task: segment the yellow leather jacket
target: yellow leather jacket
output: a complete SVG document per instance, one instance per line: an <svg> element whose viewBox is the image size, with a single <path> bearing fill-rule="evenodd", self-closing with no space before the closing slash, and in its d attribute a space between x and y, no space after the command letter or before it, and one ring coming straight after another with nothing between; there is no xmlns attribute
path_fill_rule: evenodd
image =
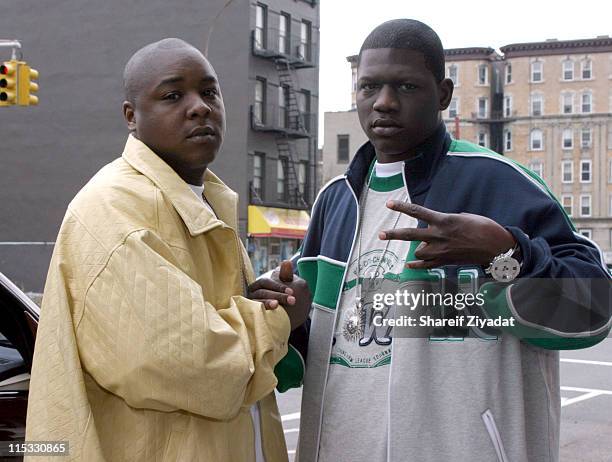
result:
<svg viewBox="0 0 612 462"><path fill-rule="evenodd" d="M290 323L283 309L266 311L262 304L243 298L245 284L253 281L253 273L244 248L237 236L237 195L208 170L205 179L205 195L218 217L211 214L180 177L143 143L130 135L122 156L99 171L70 203L59 233L45 288L31 380L26 437L28 441L69 440L71 461L255 461L254 431L249 406L259 401L263 446L266 462L287 461L287 451L273 390L276 384L274 366L286 354Z"/></svg>

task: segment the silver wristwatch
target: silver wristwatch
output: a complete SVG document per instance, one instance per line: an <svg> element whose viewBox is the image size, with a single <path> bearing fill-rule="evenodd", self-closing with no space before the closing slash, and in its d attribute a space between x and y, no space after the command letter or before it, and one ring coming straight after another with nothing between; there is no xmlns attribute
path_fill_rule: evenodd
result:
<svg viewBox="0 0 612 462"><path fill-rule="evenodd" d="M490 274L495 281L505 282L509 282L514 280L519 275L522 264L513 256L519 249L518 244L506 252L495 257L489 266L485 271L486 274Z"/></svg>

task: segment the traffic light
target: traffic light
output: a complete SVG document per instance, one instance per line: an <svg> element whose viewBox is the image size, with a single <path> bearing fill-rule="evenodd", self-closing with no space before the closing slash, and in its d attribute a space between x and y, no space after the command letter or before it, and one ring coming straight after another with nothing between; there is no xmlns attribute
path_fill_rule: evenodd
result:
<svg viewBox="0 0 612 462"><path fill-rule="evenodd" d="M39 74L37 70L33 69L23 61L19 61L18 74L19 76L18 85L17 104L23 106L34 105L38 105L38 97L31 93L37 92L39 87L37 83L32 80L38 79Z"/></svg>
<svg viewBox="0 0 612 462"><path fill-rule="evenodd" d="M18 67L18 61L14 60L3 62L0 66L0 106L10 106L16 104L17 80Z"/></svg>

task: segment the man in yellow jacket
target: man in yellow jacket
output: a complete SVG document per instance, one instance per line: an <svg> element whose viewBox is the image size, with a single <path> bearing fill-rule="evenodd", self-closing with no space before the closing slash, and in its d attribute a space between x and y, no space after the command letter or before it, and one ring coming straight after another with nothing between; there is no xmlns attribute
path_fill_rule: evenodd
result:
<svg viewBox="0 0 612 462"><path fill-rule="evenodd" d="M266 303L270 309L281 305L293 307L266 310L263 303L244 298L245 286L253 280L252 268L237 234L237 195L207 169L220 148L225 130L225 111L217 77L211 65L198 50L178 39L166 39L140 49L126 65L124 113L130 133L123 155L99 171L70 203L59 233L46 284L32 372L26 441L69 441L70 460L95 461L259 461L274 462L288 459L280 418L273 392L276 382L274 367L286 353L289 330L304 322L311 300L304 281L298 279L286 284L286 295Z"/></svg>

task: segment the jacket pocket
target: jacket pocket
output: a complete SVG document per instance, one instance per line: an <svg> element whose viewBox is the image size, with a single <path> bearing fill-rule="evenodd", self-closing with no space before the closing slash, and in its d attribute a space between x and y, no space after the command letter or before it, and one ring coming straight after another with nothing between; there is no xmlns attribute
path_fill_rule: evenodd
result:
<svg viewBox="0 0 612 462"><path fill-rule="evenodd" d="M490 438L494 447L497 457L498 462L510 462L506 454L501 437L496 424L493 414L490 409L487 409L481 416Z"/></svg>

